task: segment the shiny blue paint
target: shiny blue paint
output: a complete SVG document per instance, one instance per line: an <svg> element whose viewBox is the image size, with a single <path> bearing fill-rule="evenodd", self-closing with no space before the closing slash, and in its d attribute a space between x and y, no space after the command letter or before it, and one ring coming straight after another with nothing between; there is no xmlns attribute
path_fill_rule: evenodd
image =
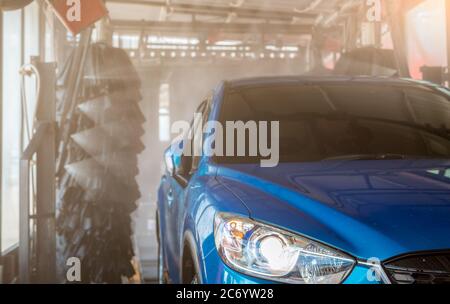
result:
<svg viewBox="0 0 450 304"><path fill-rule="evenodd" d="M372 273L371 272L370 268L366 266L356 265L353 270L343 283L344 284L374 284L372 285L378 284L382 284L378 281L373 279L369 280L368 277L368 273Z"/></svg>
<svg viewBox="0 0 450 304"><path fill-rule="evenodd" d="M160 236L164 251L164 263L172 283L182 283L182 257L188 249L198 262L200 276L203 283L228 283L257 284L271 282L244 275L228 268L219 257L214 241L214 217L217 212L232 213L270 224L310 238L342 251L362 261L375 257L382 261L402 254L423 251L450 249L450 178L435 172L450 172L450 160L389 160L367 161L330 161L296 164L281 164L275 168L261 168L257 165L236 165L218 166L207 157L203 157L198 170L191 178L187 186L183 187L168 171L162 179L158 194L158 204ZM367 266L357 265L344 282L352 284L373 283L367 280ZM217 117L223 95L223 86L219 86L214 96L210 120ZM244 80L231 84L237 86L257 85L269 80ZM186 243L185 234L192 235L193 241ZM299 81L298 77L279 81ZM180 159L174 158L175 164L179 164ZM407 80L395 80L404 84Z"/></svg>
<svg viewBox="0 0 450 304"><path fill-rule="evenodd" d="M444 249L450 248L450 180L429 172L434 168L444 171L450 169L450 160L397 160L395 161L331 161L318 163L292 164L281 164L276 168L261 168L257 165L240 165L223 167L218 170L218 179L243 199L253 218L302 234L339 249L361 259L377 258L381 260L411 252Z"/></svg>

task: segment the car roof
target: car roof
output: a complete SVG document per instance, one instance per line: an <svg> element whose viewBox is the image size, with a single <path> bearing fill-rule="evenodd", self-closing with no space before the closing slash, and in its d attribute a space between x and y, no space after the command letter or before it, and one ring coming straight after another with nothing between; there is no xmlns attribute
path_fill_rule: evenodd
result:
<svg viewBox="0 0 450 304"><path fill-rule="evenodd" d="M352 84L395 85L425 86L432 88L441 87L437 85L426 81L417 80L406 78L379 77L369 76L293 76L273 76L271 77L263 77L245 78L225 81L227 88L236 89L248 87L272 85L293 84Z"/></svg>

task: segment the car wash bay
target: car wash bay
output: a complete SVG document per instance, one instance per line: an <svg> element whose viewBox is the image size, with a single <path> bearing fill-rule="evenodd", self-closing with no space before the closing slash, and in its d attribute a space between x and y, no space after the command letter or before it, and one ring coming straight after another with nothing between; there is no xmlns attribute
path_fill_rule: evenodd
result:
<svg viewBox="0 0 450 304"><path fill-rule="evenodd" d="M64 282L67 257L79 257L86 268L84 281L102 283L118 282L131 283L156 282L157 246L155 235L155 210L156 192L163 168L163 152L170 143L172 122L190 119L197 106L221 80L256 76L279 75L373 75L410 77L449 85L448 60L450 52L450 8L444 0L391 0L367 2L360 0L244 0L104 1L110 14L78 35L69 34L46 1L23 1L23 5L2 7L0 26L0 139L1 143L0 182L0 282Z"/></svg>

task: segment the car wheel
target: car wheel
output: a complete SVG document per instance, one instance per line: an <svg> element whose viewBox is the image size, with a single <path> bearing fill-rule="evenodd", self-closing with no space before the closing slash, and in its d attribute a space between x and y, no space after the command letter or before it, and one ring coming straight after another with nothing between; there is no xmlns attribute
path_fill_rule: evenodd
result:
<svg viewBox="0 0 450 304"><path fill-rule="evenodd" d="M191 285L195 285L199 284L199 281L198 276L199 275L195 274L191 282Z"/></svg>

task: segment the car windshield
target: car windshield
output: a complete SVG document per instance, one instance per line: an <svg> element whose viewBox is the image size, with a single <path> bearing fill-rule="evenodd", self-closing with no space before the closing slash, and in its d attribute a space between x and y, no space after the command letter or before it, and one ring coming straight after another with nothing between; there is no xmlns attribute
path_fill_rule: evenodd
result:
<svg viewBox="0 0 450 304"><path fill-rule="evenodd" d="M450 107L449 96L444 89L436 89L421 85L351 84L281 85L232 89L226 94L220 113L219 121L223 124L230 121L256 122L267 121L279 121L280 126L279 143L280 162L310 162L334 159L366 160L371 159L441 158L448 159L450 155ZM214 157L218 163L251 163L259 161L261 157L225 157Z"/></svg>

